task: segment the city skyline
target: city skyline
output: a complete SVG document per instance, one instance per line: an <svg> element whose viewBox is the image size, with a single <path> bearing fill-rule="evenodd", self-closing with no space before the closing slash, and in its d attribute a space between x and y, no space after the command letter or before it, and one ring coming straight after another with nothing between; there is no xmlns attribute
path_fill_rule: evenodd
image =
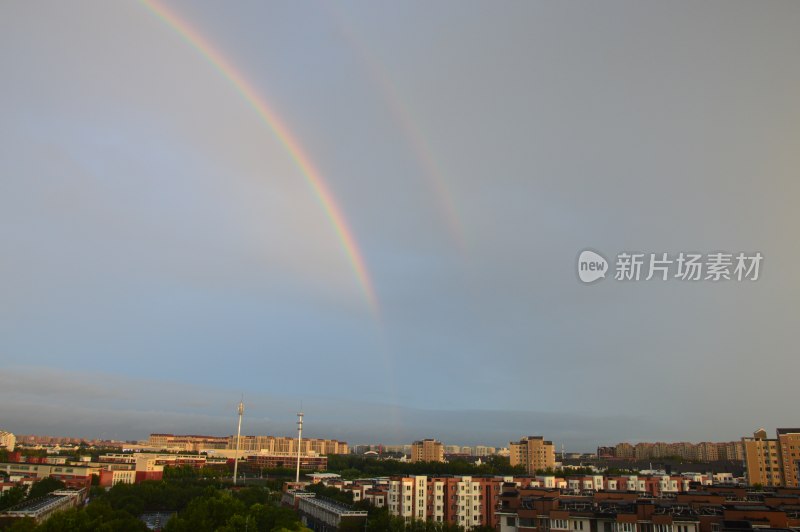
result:
<svg viewBox="0 0 800 532"><path fill-rule="evenodd" d="M535 433L576 450L628 440L735 440L759 427L798 426L796 406L798 279L796 273L800 151L800 2L611 2L599 4L509 2L500 9L479 3L324 4L169 0L137 2L4 3L0 9L0 116L0 417L7 431L120 435L119 440L156 431L232 433L239 396L248 403L243 432L290 434L301 402L311 436L396 443L431 437L447 442L495 445ZM579 281L575 263L584 249L613 262L619 254L741 253L762 257L758 281Z"/></svg>

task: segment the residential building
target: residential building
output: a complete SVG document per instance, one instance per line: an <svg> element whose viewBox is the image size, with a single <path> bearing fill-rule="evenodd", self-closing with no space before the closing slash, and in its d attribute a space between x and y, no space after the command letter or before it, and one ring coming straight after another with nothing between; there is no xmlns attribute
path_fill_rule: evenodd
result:
<svg viewBox="0 0 800 532"><path fill-rule="evenodd" d="M515 466L522 465L529 474L535 474L537 470L553 469L555 466L555 445L550 441L544 440L542 436L529 436L522 439L518 442L510 442L510 465Z"/></svg>
<svg viewBox="0 0 800 532"><path fill-rule="evenodd" d="M434 439L425 439L423 440L413 442L411 449L411 462L444 462L444 447L442 443Z"/></svg>
<svg viewBox="0 0 800 532"><path fill-rule="evenodd" d="M614 456L617 458L627 459L631 459L635 457L635 450L633 446L629 443L622 442L616 445L615 450Z"/></svg>
<svg viewBox="0 0 800 532"><path fill-rule="evenodd" d="M0 448L4 448L10 451L14 451L15 446L16 444L16 440L15 435L11 433L6 431L0 431Z"/></svg>
<svg viewBox="0 0 800 532"><path fill-rule="evenodd" d="M705 486L702 491L681 491L670 493L595 492L583 495L577 495L559 490L536 487L522 487L515 483L503 483L497 515L499 532L535 531L546 532L740 532L767 529L793 530L800 525L800 490L788 488L776 488L772 491L751 491L743 487L723 486Z"/></svg>
<svg viewBox="0 0 800 532"><path fill-rule="evenodd" d="M242 436L238 447L244 451L250 451L272 453L297 453L297 438L289 437L263 436ZM301 454L310 454L314 453L318 455L348 454L350 450L347 443L339 440L306 438L301 440ZM226 448L232 450L237 449L237 436L229 436Z"/></svg>
<svg viewBox="0 0 800 532"><path fill-rule="evenodd" d="M482 457L494 455L496 451L495 447L481 445L477 445L474 452L475 456Z"/></svg>
<svg viewBox="0 0 800 532"><path fill-rule="evenodd" d="M500 488L505 479L501 477L437 476L396 476L390 478L387 493L387 502L390 514L408 519L456 524L468 529L478 526L496 526L495 510L499 502Z"/></svg>
<svg viewBox="0 0 800 532"><path fill-rule="evenodd" d="M671 443L659 442L641 442L634 445L624 442L612 447L598 447L598 455L605 458L632 459L642 461L673 457L704 462L711 462L720 460L743 461L742 442L702 442L697 444L686 442L675 442Z"/></svg>
<svg viewBox="0 0 800 532"><path fill-rule="evenodd" d="M778 439L769 439L764 428L755 431L752 438L746 437L742 438L747 481L750 485L773 486L783 486L783 479L779 443Z"/></svg>
<svg viewBox="0 0 800 532"><path fill-rule="evenodd" d="M242 451L276 453L297 453L297 438L291 437L269 436L243 436L239 439L234 435L224 437L203 435L182 435L155 433L150 435L146 445L155 449L186 451L229 450L236 450L237 446ZM309 438L301 440L301 453L322 455L339 454L349 454L349 448L347 443L336 440Z"/></svg>
<svg viewBox="0 0 800 532"><path fill-rule="evenodd" d="M798 487L798 464L800 461L800 428L778 428L776 431L780 460L783 485L793 487Z"/></svg>

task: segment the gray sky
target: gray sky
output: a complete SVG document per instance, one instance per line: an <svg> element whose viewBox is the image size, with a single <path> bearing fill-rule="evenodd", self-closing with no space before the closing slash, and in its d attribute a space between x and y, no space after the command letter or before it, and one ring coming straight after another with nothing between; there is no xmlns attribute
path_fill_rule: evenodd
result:
<svg viewBox="0 0 800 532"><path fill-rule="evenodd" d="M537 433L579 450L622 440L729 440L764 427L797 426L798 217L795 203L800 194L800 2L424 2L315 4L308 2L168 2L168 7L228 61L288 127L335 197L360 250L377 296L378 311L371 310L330 220L288 152L232 83L193 46L139 2L10 2L0 5L0 423L9 431L135 438L166 430L230 434L235 403L244 392L252 433L287 433L302 400L312 435L389 443L434 436L450 443L499 443ZM575 257L589 247L612 259L620 252L761 252L765 259L757 282L578 282Z"/></svg>

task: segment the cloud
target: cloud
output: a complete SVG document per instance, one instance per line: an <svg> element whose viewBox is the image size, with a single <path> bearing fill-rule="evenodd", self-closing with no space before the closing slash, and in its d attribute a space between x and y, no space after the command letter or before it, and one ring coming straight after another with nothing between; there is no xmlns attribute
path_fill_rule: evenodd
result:
<svg viewBox="0 0 800 532"><path fill-rule="evenodd" d="M0 381L3 392L3 428L18 433L27 433L125 439L144 439L153 432L195 433L224 435L231 434L236 427L235 408L238 398L235 391L219 387L196 386L167 380L126 378L97 372L53 371L43 368L15 367L5 370ZM645 419L617 415L601 416L565 412L549 413L528 411L424 410L379 403L312 397L303 399L307 436L343 439L352 443L405 443L429 436L461 445L486 444L501 446L528 434L540 434L572 449L590 450L600 441L612 439L622 431L629 435L646 435L653 425ZM244 427L245 433L293 435L297 404L268 394L249 394L244 399L246 404Z"/></svg>

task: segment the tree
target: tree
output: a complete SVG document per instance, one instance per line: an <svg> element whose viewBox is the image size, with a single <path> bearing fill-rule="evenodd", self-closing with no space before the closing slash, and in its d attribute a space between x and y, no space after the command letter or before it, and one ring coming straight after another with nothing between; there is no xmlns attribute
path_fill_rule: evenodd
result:
<svg viewBox="0 0 800 532"><path fill-rule="evenodd" d="M52 477L46 477L35 482L31 487L28 494L28 499L35 499L46 495L54 491L65 488L66 484L62 481Z"/></svg>
<svg viewBox="0 0 800 532"><path fill-rule="evenodd" d="M0 496L0 510L4 510L12 506L21 502L25 499L26 491L24 487L17 485L3 492Z"/></svg>
<svg viewBox="0 0 800 532"><path fill-rule="evenodd" d="M27 517L15 520L11 526L7 530L10 532L33 532L36 530L37 526L34 519Z"/></svg>

